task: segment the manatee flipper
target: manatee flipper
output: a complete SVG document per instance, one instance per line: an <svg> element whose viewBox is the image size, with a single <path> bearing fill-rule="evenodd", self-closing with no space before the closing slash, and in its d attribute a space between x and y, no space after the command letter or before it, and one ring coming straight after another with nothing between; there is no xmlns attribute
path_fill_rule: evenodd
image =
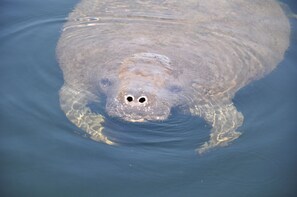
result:
<svg viewBox="0 0 297 197"><path fill-rule="evenodd" d="M65 84L64 84L60 91L60 104L62 109L65 113L67 117L70 121L90 135L90 138L96 141L100 141L110 145L114 145L115 143L109 140L102 132L103 128L102 124L104 121L104 117L99 114L93 113L89 107L87 107L88 101L93 98L95 98L95 96L89 92L76 90L72 88Z"/></svg>
<svg viewBox="0 0 297 197"><path fill-rule="evenodd" d="M238 112L236 108L232 102L231 102L227 104L220 104L222 105L216 104L217 105L208 104L201 106L196 106L190 110L193 115L198 115L204 118L212 127L210 136L210 140L197 149L197 152L200 154L212 148L219 146L224 146L239 137L241 133L235 130L242 125L243 121L243 116L241 112Z"/></svg>

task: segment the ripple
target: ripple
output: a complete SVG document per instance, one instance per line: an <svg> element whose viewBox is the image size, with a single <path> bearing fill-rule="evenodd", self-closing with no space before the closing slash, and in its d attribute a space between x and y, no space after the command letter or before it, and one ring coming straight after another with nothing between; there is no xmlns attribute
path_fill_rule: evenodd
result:
<svg viewBox="0 0 297 197"><path fill-rule="evenodd" d="M70 19L70 24L75 21L75 24L64 27L63 31L74 28L80 28L94 26L98 26L106 24L111 24L124 23L122 24L129 23L142 23L158 25L162 24L163 25L174 25L178 24L181 25L188 24L189 22L183 19L172 18L152 16L138 15L127 15L123 16L114 16L88 17L76 18L71 21ZM76 23L79 22L78 24Z"/></svg>
<svg viewBox="0 0 297 197"><path fill-rule="evenodd" d="M52 24L62 24L67 21L66 20L65 18L58 17L56 18L51 18L39 19L33 20L33 19L25 21L23 21L20 23L15 24L11 27L5 29L1 31L0 32L0 39L6 39L6 37L10 37L15 35L18 34L22 34L26 32L27 31L32 31L33 28L46 26Z"/></svg>
<svg viewBox="0 0 297 197"><path fill-rule="evenodd" d="M152 147L156 148L160 150L160 148L167 150L182 150L191 151L198 147L197 142L200 143L204 142L206 136L208 137L210 128L206 127L206 123L200 118L179 112L177 108L173 110L172 114L167 120L161 121L156 121L140 123L133 123L127 122L118 118L112 118L108 116L105 112L101 113L105 116L104 131L105 135L117 143L126 146L135 146L139 148ZM104 111L102 107L99 108Z"/></svg>

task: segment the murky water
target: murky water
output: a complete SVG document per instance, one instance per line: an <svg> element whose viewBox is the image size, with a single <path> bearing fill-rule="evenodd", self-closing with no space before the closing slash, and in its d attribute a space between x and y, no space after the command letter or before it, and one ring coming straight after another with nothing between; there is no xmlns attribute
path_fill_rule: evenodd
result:
<svg viewBox="0 0 297 197"><path fill-rule="evenodd" d="M173 111L173 116L162 124L125 123L111 118L106 121L108 135L115 137L121 142L121 146L110 146L93 141L80 135L79 129L69 122L60 108L58 92L63 83L63 77L55 56L55 49L65 18L75 5L77 0L60 1L56 0L41 1L33 0L22 1L18 0L1 0L0 5L0 155L0 196L92 196L113 197L117 196L142 197L168 196L172 197L223 196L296 196L297 176L296 169L297 163L296 142L297 122L296 118L297 104L297 41L296 36L297 24L296 19L291 18L292 32L291 45L279 67L266 77L249 85L240 91L233 100L245 117L244 125L239 129L244 134L230 146L217 149L201 156L195 154L194 149L207 140L210 128L202 119L184 115L177 111ZM296 14L297 4L292 0L285 1Z"/></svg>

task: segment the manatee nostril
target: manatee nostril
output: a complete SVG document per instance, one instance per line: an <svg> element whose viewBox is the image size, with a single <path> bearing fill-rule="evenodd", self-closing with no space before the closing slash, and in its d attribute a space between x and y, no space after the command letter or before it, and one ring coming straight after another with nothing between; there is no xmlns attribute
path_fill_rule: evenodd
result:
<svg viewBox="0 0 297 197"><path fill-rule="evenodd" d="M133 96L129 96L131 95L127 96L126 95L126 99L128 102L132 102L134 100Z"/></svg>
<svg viewBox="0 0 297 197"><path fill-rule="evenodd" d="M145 101L147 100L146 97L141 97L137 100L141 103L147 102Z"/></svg>

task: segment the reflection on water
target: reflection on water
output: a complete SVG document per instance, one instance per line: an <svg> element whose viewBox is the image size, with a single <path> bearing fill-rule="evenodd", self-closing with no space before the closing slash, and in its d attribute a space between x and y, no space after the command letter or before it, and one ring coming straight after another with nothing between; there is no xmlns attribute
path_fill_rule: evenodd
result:
<svg viewBox="0 0 297 197"><path fill-rule="evenodd" d="M295 196L297 154L296 156L296 130L297 70L296 65L297 59L296 20L292 20L293 35L291 41L291 46L280 66L264 79L254 82L240 91L234 99L235 104L245 116L245 121L241 129L244 135L230 146L216 150L202 156L197 156L192 150L207 140L210 128L202 119L184 115L178 111L173 111L173 116L162 124L141 124L141 130L138 123L126 123L110 117L106 122L108 135L117 139L123 146L108 146L77 135L78 129L68 121L60 108L58 92L63 83L63 76L55 58L55 49L65 18L77 1L62 2L55 0L44 2L33 0L22 2L17 0L5 1L0 2L0 60L0 95L0 171L0 196L174 196ZM292 9L297 8L293 1L286 1ZM172 126L171 122L179 122Z"/></svg>

